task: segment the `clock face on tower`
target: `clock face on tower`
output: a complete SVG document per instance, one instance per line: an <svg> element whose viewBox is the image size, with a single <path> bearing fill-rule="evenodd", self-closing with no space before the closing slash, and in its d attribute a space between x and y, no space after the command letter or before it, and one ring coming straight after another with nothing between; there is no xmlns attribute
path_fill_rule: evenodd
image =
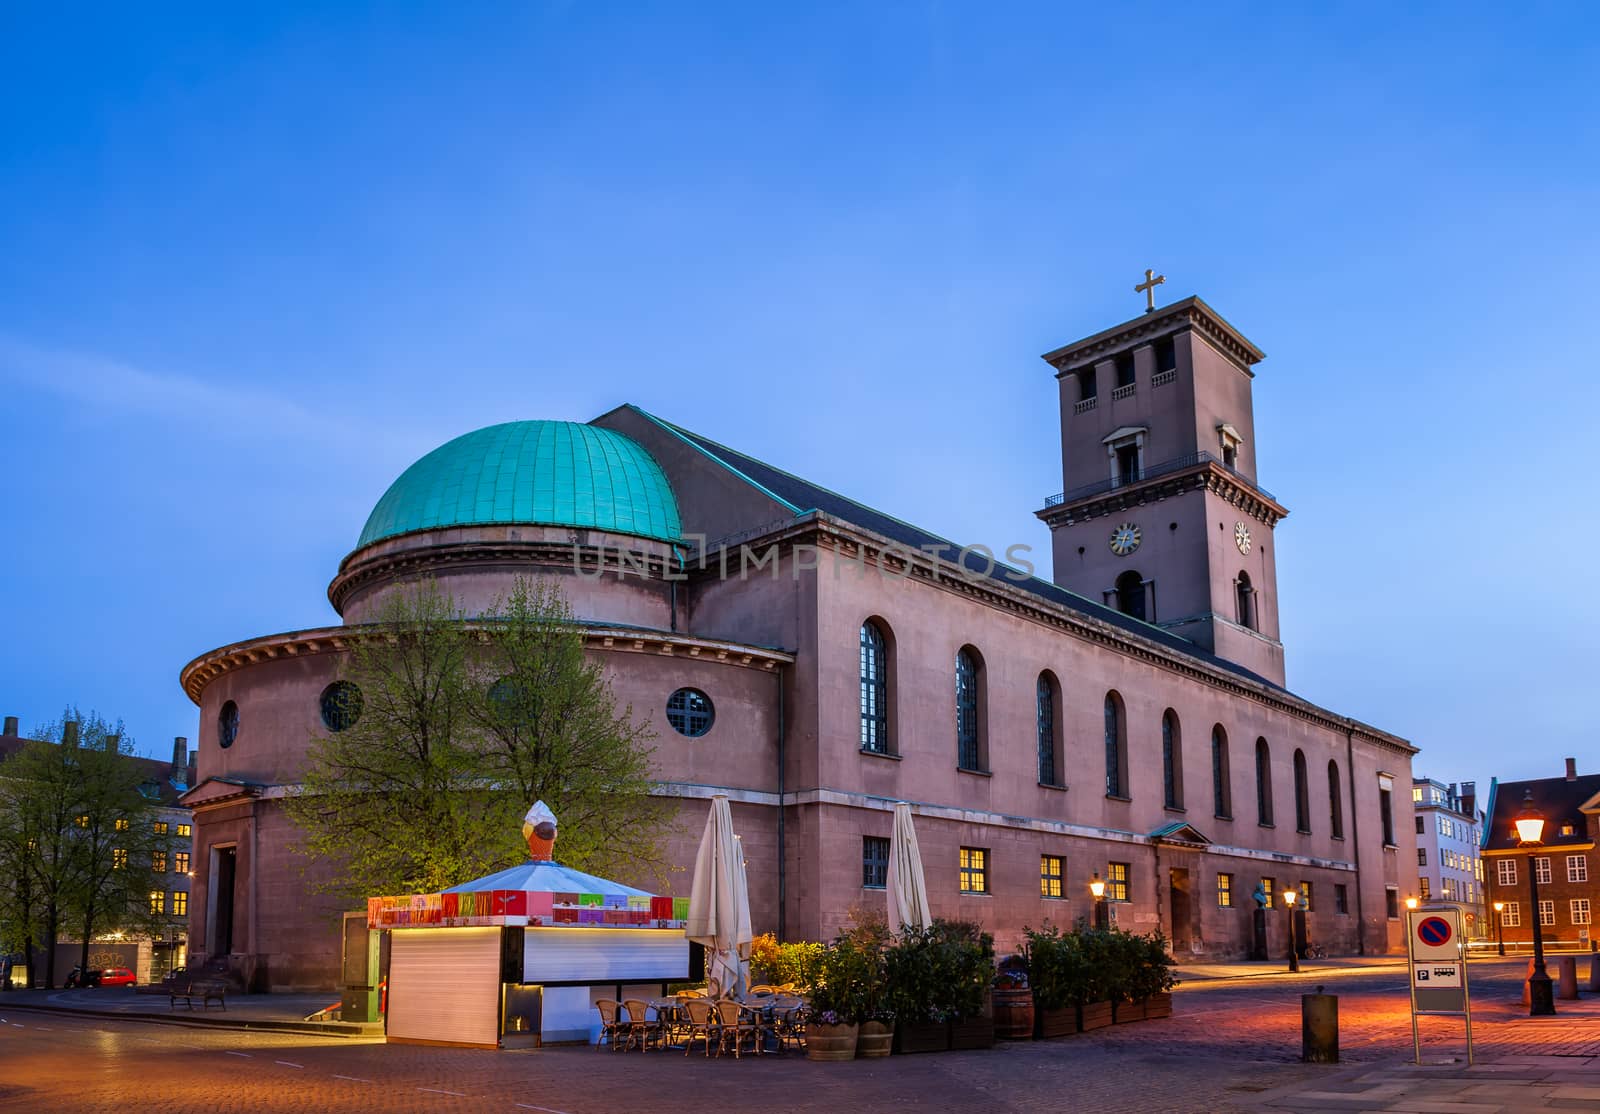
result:
<svg viewBox="0 0 1600 1114"><path fill-rule="evenodd" d="M1250 531L1243 522L1236 522L1234 537L1237 546L1241 554L1248 555L1252 544Z"/></svg>
<svg viewBox="0 0 1600 1114"><path fill-rule="evenodd" d="M1137 550L1141 542L1141 530L1136 524L1124 523L1116 527L1113 531L1109 541L1110 547L1114 553L1120 556L1127 556Z"/></svg>

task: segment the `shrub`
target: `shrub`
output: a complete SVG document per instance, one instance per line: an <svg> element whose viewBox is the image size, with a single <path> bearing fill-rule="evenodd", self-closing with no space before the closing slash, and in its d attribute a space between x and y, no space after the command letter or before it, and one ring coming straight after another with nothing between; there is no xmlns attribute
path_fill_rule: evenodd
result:
<svg viewBox="0 0 1600 1114"><path fill-rule="evenodd" d="M928 930L906 930L887 949L884 955L889 1004L898 1018L912 1022L957 1020L980 1015L987 1001L989 985L994 973L993 938L972 923L937 921Z"/></svg>
<svg viewBox="0 0 1600 1114"><path fill-rule="evenodd" d="M1080 933L1063 933L1056 927L1048 925L1040 930L1025 929L1027 941L1025 952L1029 979L1036 1004L1043 1009L1061 1009L1087 1000L1088 976L1084 944Z"/></svg>
<svg viewBox="0 0 1600 1114"><path fill-rule="evenodd" d="M810 995L810 1007L814 1015L830 1014L846 1024L893 1019L888 1012L882 952L859 942L851 936L844 934L822 952L817 969L818 980Z"/></svg>
<svg viewBox="0 0 1600 1114"><path fill-rule="evenodd" d="M819 962L826 949L824 944L807 941L779 943L771 932L756 936L752 943L751 966L762 977L758 980L777 985L792 984L801 992L807 992L817 983Z"/></svg>

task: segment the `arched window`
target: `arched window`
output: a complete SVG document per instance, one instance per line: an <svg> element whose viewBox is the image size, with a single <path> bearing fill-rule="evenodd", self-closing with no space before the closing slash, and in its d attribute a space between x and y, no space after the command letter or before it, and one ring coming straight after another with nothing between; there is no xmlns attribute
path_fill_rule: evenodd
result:
<svg viewBox="0 0 1600 1114"><path fill-rule="evenodd" d="M1231 819L1231 797L1230 768L1227 737L1224 728L1219 724L1214 726L1211 738L1211 749L1214 804L1214 813L1217 818Z"/></svg>
<svg viewBox="0 0 1600 1114"><path fill-rule="evenodd" d="M1328 767L1329 801L1330 813L1330 828L1333 838L1344 839L1342 794L1338 768L1335 761L1329 760Z"/></svg>
<svg viewBox="0 0 1600 1114"><path fill-rule="evenodd" d="M1051 672L1045 671L1038 676L1036 688L1036 734L1038 758L1038 780L1041 785L1057 786L1062 784L1063 766L1062 762L1059 705L1059 686Z"/></svg>
<svg viewBox="0 0 1600 1114"><path fill-rule="evenodd" d="M1241 571L1236 583L1238 620L1241 625L1250 629L1256 629L1256 619L1254 611L1254 597L1250 579L1247 573Z"/></svg>
<svg viewBox="0 0 1600 1114"><path fill-rule="evenodd" d="M1118 576L1115 582L1116 608L1120 611L1132 617L1142 620L1146 620L1146 595L1144 582L1138 571L1130 570Z"/></svg>
<svg viewBox="0 0 1600 1114"><path fill-rule="evenodd" d="M1258 824L1265 826L1273 826L1273 801L1270 762L1270 751L1265 738L1258 738L1256 745L1256 790L1258 809Z"/></svg>
<svg viewBox="0 0 1600 1114"><path fill-rule="evenodd" d="M1302 833L1310 833L1310 817L1307 764L1303 751L1297 748L1294 753L1293 762L1296 825L1296 831Z"/></svg>
<svg viewBox="0 0 1600 1114"><path fill-rule="evenodd" d="M868 620L860 627L860 746L863 751L879 754L890 754L888 708L888 644L883 630L876 621Z"/></svg>
<svg viewBox="0 0 1600 1114"><path fill-rule="evenodd" d="M1115 691L1107 693L1104 708L1105 730L1106 790L1108 797L1129 798L1127 760L1126 725L1121 698Z"/></svg>
<svg viewBox="0 0 1600 1114"><path fill-rule="evenodd" d="M982 683L982 661L972 647L963 647L956 655L955 686L958 753L958 765L961 769L979 771L984 769L981 723Z"/></svg>
<svg viewBox="0 0 1600 1114"><path fill-rule="evenodd" d="M1164 797L1164 806L1169 809L1183 809L1183 797L1181 742L1180 727L1176 713L1168 708L1162 717L1162 750Z"/></svg>

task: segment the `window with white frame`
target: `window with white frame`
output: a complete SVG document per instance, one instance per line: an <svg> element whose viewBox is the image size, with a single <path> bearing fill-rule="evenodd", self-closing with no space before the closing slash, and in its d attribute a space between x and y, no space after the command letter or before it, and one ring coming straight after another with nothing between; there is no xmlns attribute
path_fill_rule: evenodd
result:
<svg viewBox="0 0 1600 1114"><path fill-rule="evenodd" d="M1550 884L1552 881L1551 860L1549 856L1543 856L1533 858L1534 867L1537 883L1542 884Z"/></svg>
<svg viewBox="0 0 1600 1114"><path fill-rule="evenodd" d="M1517 865L1515 859L1503 858L1497 861L1497 880L1499 885L1504 886L1517 885Z"/></svg>
<svg viewBox="0 0 1600 1114"><path fill-rule="evenodd" d="M1585 855L1567 855L1566 865L1568 882L1580 883L1587 882L1587 861Z"/></svg>
<svg viewBox="0 0 1600 1114"><path fill-rule="evenodd" d="M1552 927L1556 924L1555 915L1554 900L1545 900L1541 899L1538 906L1539 924L1544 927Z"/></svg>
<svg viewBox="0 0 1600 1114"><path fill-rule="evenodd" d="M1571 923L1576 926L1585 926L1590 924L1590 900L1586 898L1578 898L1570 900Z"/></svg>
<svg viewBox="0 0 1600 1114"><path fill-rule="evenodd" d="M1518 902L1505 902L1502 912L1502 924L1506 927L1520 927L1520 906Z"/></svg>

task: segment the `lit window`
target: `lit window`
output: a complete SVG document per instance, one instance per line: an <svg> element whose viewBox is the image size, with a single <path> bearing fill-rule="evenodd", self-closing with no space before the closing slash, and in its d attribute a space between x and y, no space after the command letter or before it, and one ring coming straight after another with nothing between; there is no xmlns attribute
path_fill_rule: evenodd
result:
<svg viewBox="0 0 1600 1114"><path fill-rule="evenodd" d="M1041 855L1041 896L1047 898L1061 898L1063 894L1063 861L1060 856L1050 855Z"/></svg>
<svg viewBox="0 0 1600 1114"><path fill-rule="evenodd" d="M164 821L155 821L153 825L154 835L163 836L168 834L169 828L168 822Z"/></svg>
<svg viewBox="0 0 1600 1114"><path fill-rule="evenodd" d="M176 835L181 838L190 838L192 834L192 829L190 824L178 824L176 831Z"/></svg>
<svg viewBox="0 0 1600 1114"><path fill-rule="evenodd" d="M1551 860L1549 856L1540 856L1533 859L1537 884L1546 885L1552 882Z"/></svg>
<svg viewBox="0 0 1600 1114"><path fill-rule="evenodd" d="M1233 875L1228 873L1219 873L1216 878L1216 900L1219 907L1232 907L1233 903L1232 895Z"/></svg>
<svg viewBox="0 0 1600 1114"><path fill-rule="evenodd" d="M1275 879L1271 877L1262 877L1260 880L1260 886L1266 899L1266 906L1270 908L1273 904L1275 891Z"/></svg>
<svg viewBox="0 0 1600 1114"><path fill-rule="evenodd" d="M882 888L886 887L890 850L890 840L882 837L863 836L863 888Z"/></svg>
<svg viewBox="0 0 1600 1114"><path fill-rule="evenodd" d="M709 697L704 693L694 688L680 688L670 695L666 708L668 721L679 734L692 738L701 737L708 733L714 721L714 709Z"/></svg>
<svg viewBox="0 0 1600 1114"><path fill-rule="evenodd" d="M961 847L960 852L960 892L980 894L987 893L987 849Z"/></svg>
<svg viewBox="0 0 1600 1114"><path fill-rule="evenodd" d="M175 853L174 858L174 871L181 873L187 873L190 869L190 853L186 851L180 851Z"/></svg>
<svg viewBox="0 0 1600 1114"><path fill-rule="evenodd" d="M1109 862L1108 866L1105 898L1110 901L1125 902L1129 901L1129 863Z"/></svg>
<svg viewBox="0 0 1600 1114"><path fill-rule="evenodd" d="M1502 911L1502 924L1506 927L1520 927L1520 906L1518 902L1506 902Z"/></svg>
<svg viewBox="0 0 1600 1114"><path fill-rule="evenodd" d="M1570 906L1571 918L1573 925L1578 926L1590 925L1590 899L1586 898L1571 899Z"/></svg>
<svg viewBox="0 0 1600 1114"><path fill-rule="evenodd" d="M1426 901L1431 899L1431 892L1430 879L1426 876L1419 877L1419 895L1422 901Z"/></svg>
<svg viewBox="0 0 1600 1114"><path fill-rule="evenodd" d="M86 814L75 817L75 825L80 828L87 828L89 823L89 816Z"/></svg>
<svg viewBox="0 0 1600 1114"><path fill-rule="evenodd" d="M1567 860L1567 881L1572 882L1587 882L1587 866L1586 855L1568 855Z"/></svg>
<svg viewBox="0 0 1600 1114"><path fill-rule="evenodd" d="M1301 898L1300 899L1300 906L1307 912L1313 911L1313 884L1303 880L1300 885Z"/></svg>
<svg viewBox="0 0 1600 1114"><path fill-rule="evenodd" d="M149 896L150 898L150 912L157 915L164 914L166 910L165 894L160 891L152 891Z"/></svg>
<svg viewBox="0 0 1600 1114"><path fill-rule="evenodd" d="M1540 900L1538 909L1539 925L1546 927L1552 927L1556 924L1554 904L1554 900Z"/></svg>
<svg viewBox="0 0 1600 1114"><path fill-rule="evenodd" d="M120 818L114 821L114 830L119 832L128 831L130 828L130 823L128 819L124 818Z"/></svg>
<svg viewBox="0 0 1600 1114"><path fill-rule="evenodd" d="M188 893L185 891L174 891L170 894L172 905L172 913L176 916L187 916L187 909Z"/></svg>
<svg viewBox="0 0 1600 1114"><path fill-rule="evenodd" d="M157 873L166 871L166 852L161 850L152 851L152 870Z"/></svg>
<svg viewBox="0 0 1600 1114"><path fill-rule="evenodd" d="M1515 859L1503 858L1497 862L1497 879L1499 886L1517 885L1517 865Z"/></svg>
<svg viewBox="0 0 1600 1114"><path fill-rule="evenodd" d="M113 869L122 869L127 866L128 856L127 849L117 848L112 849L112 865Z"/></svg>

